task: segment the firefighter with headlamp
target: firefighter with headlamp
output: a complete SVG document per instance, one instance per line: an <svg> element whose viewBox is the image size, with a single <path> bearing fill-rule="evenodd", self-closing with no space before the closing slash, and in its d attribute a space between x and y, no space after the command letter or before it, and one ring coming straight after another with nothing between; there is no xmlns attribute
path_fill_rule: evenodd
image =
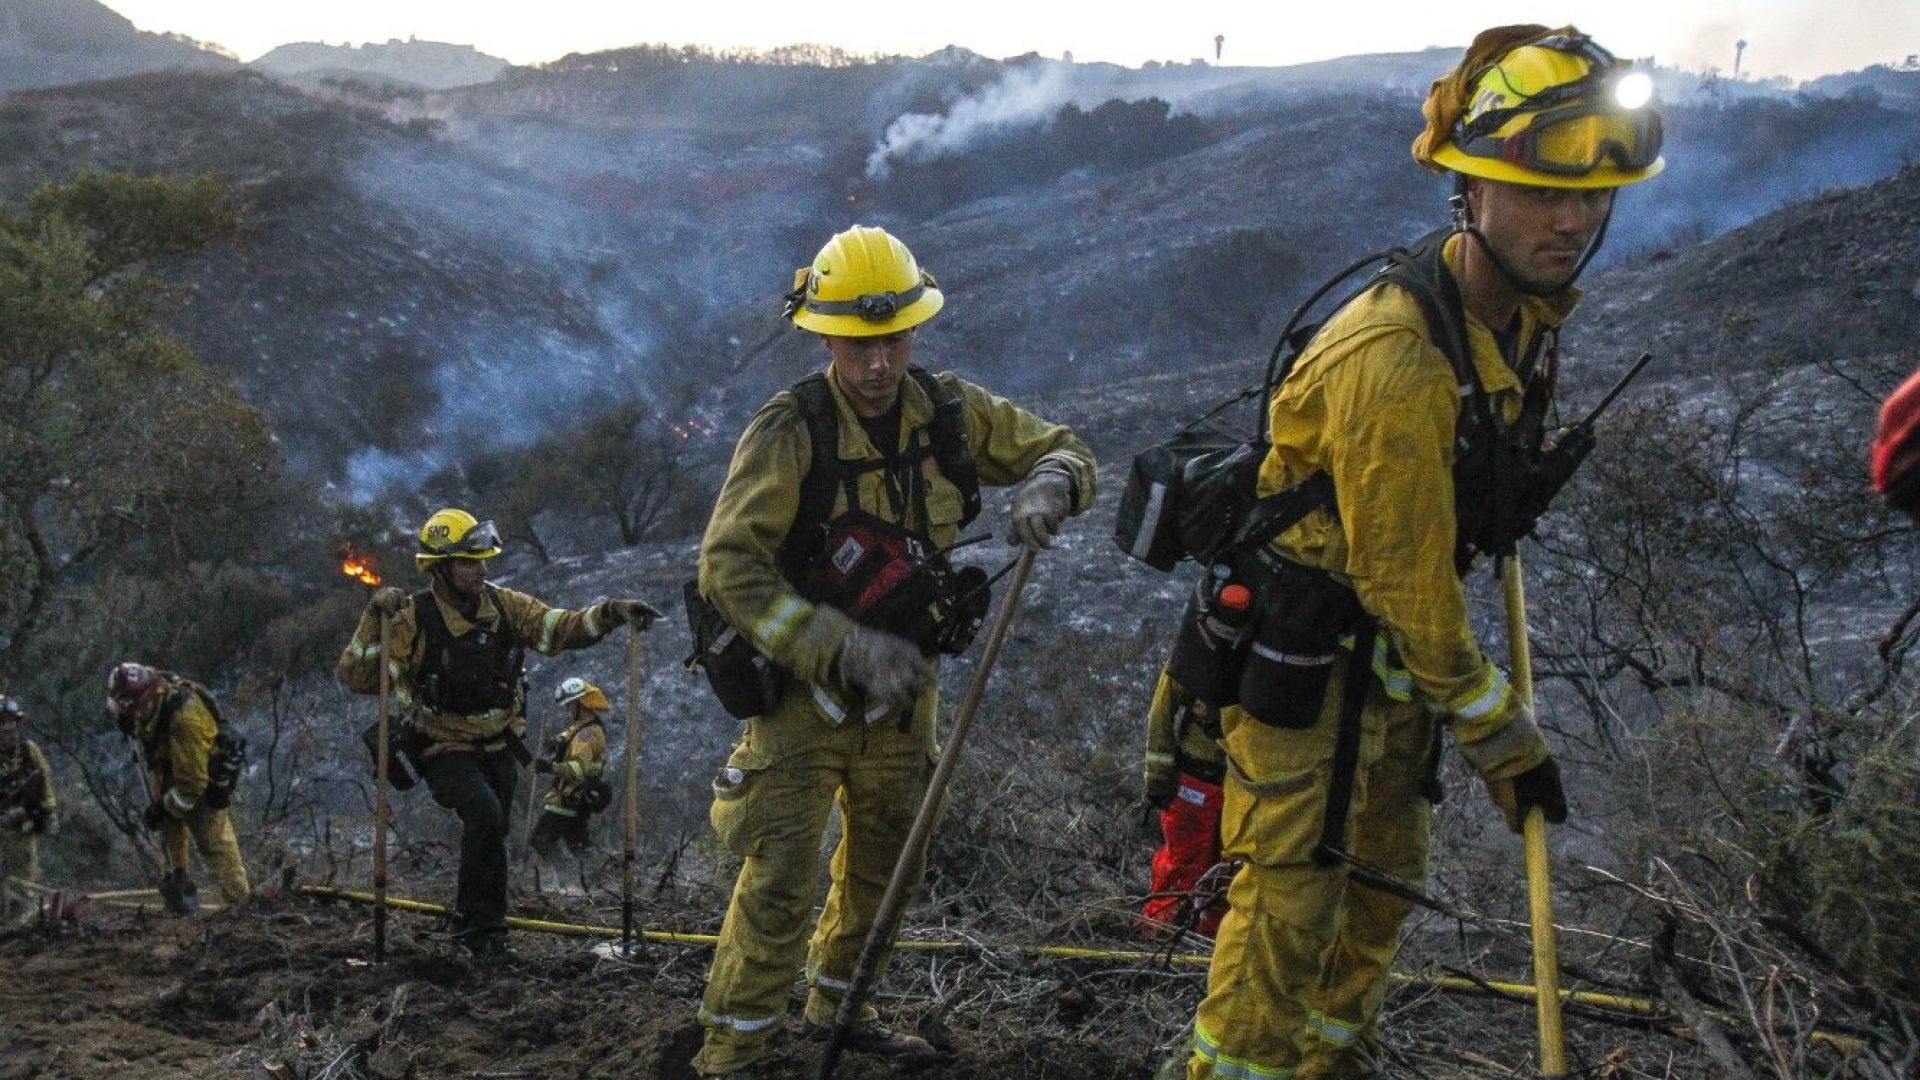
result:
<svg viewBox="0 0 1920 1080"><path fill-rule="evenodd" d="M485 563L503 551L497 528L459 508L444 508L431 515L421 529L414 562L429 577L429 586L410 595L392 585L377 589L338 662L337 676L351 692L379 694L381 663L386 664L402 733L395 741L414 762L437 803L455 812L462 824L455 918L455 938L478 959L512 958L505 944L508 873L506 842L518 767L532 762L525 742L523 659L527 648L548 655L595 644L623 623L643 632L660 613L639 599L601 599L579 610L556 609L527 594L489 583ZM383 630L393 653L384 655Z"/></svg>
<svg viewBox="0 0 1920 1080"><path fill-rule="evenodd" d="M979 508L978 485L1015 485L1007 538L1033 548L1047 548L1066 517L1088 508L1095 492L1092 453L1076 435L949 373L931 374L911 365L917 329L942 308L945 296L903 243L882 229L856 226L833 237L797 275L785 311L795 324L822 337L829 366L774 396L753 418L738 444L701 546L697 591L783 675L784 683L747 711L746 732L714 782L713 825L744 863L727 911L699 1015L707 1036L693 1066L702 1075L745 1075L767 1057L803 956L810 985L803 1016L810 1030L829 1029L934 768L938 636L879 614L926 612L926 604L889 606L883 595L868 609L835 584L919 578L888 555L899 550L938 551L952 545ZM883 1028L870 1008L849 1035L848 1048L898 1057L927 1057L926 1041ZM825 905L809 947L806 932L818 886L820 843L836 802L843 822Z"/></svg>
<svg viewBox="0 0 1920 1080"><path fill-rule="evenodd" d="M1557 824L1568 812L1558 769L1528 707L1479 645L1469 624L1463 577L1480 556L1514 551L1513 519L1497 507L1517 495L1506 467L1538 459L1558 361L1557 328L1578 299L1572 284L1600 244L1619 189L1661 171L1659 116L1627 104L1647 87L1577 30L1520 25L1479 34L1456 70L1433 84L1412 154L1421 165L1455 174L1454 222L1328 317L1268 402L1271 445L1256 488L1261 496L1291 489L1321 472L1331 479L1335 505L1312 512L1261 550L1262 562L1314 616L1332 651L1304 708L1269 710L1247 699L1221 716L1227 765L1221 826L1224 857L1245 863L1232 882L1190 1053L1169 1063L1162 1076L1287 1078L1360 1077L1378 1073L1377 1019L1408 901L1354 877L1358 860L1415 884L1424 880L1441 733L1445 728L1514 831L1533 806Z"/></svg>

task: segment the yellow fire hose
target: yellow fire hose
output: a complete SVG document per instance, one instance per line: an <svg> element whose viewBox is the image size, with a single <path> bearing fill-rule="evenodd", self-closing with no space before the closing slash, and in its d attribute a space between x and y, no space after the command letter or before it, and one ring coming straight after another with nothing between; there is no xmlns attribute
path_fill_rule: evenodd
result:
<svg viewBox="0 0 1920 1080"><path fill-rule="evenodd" d="M1170 964L1203 968L1211 963L1211 954L1195 953L1168 954L1157 950L1122 950L1061 946L994 946L995 950L1045 958L1116 963ZM1516 1000L1532 1000L1539 993L1537 986L1521 983L1395 972L1390 975L1393 982L1460 992L1487 993ZM1663 1003L1649 999L1590 991L1572 991L1558 990L1558 1000L1636 1014L1652 1020L1677 1019ZM569 923L509 916L505 924L515 929L569 937L619 938L623 931L618 927ZM984 951L990 947L970 941L899 940L894 949L927 953L963 953ZM372 894L326 886L297 886L294 893L321 901L373 904ZM712 946L719 940L714 934L645 930L634 935L648 941L685 945ZM1816 1030L1809 1037L1845 1053L1855 1053L1867 1046L1863 1038ZM396 910L444 916L450 913L444 905L391 897L385 903Z"/></svg>
<svg viewBox="0 0 1920 1080"><path fill-rule="evenodd" d="M1550 854L1544 812L1536 806L1527 811L1522 823L1532 931L1534 980L1537 990L1541 1076L1558 1080L1567 1072L1556 938L1551 901ZM1526 610L1523 571L1517 551L1501 560L1513 694L1531 711L1533 701L1529 631Z"/></svg>

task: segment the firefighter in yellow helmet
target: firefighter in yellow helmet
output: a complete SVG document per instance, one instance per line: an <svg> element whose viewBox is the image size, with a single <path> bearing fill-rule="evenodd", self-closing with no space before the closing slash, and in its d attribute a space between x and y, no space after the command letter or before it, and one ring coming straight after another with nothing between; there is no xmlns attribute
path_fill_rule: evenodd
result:
<svg viewBox="0 0 1920 1080"><path fill-rule="evenodd" d="M38 884L38 838L53 828L57 806L51 770L41 749L24 735L25 712L17 699L0 694L0 925L13 916L17 883Z"/></svg>
<svg viewBox="0 0 1920 1080"><path fill-rule="evenodd" d="M1232 885L1186 1067L1187 1076L1284 1080L1373 1074L1376 1020L1407 902L1352 879L1342 856L1354 856L1412 882L1425 877L1433 772L1444 727L1513 827L1536 804L1556 823L1567 815L1558 770L1530 712L1476 641L1467 619L1463 576L1480 555L1505 553L1517 539L1502 508L1513 493L1495 479L1495 453L1540 453L1542 420L1552 401L1556 330L1578 297L1572 283L1602 237L1618 189L1660 171L1660 118L1646 106L1651 83L1574 30L1523 25L1481 33L1455 71L1434 83L1414 158L1456 175L1456 227L1425 245L1431 273L1378 282L1330 316L1269 403L1271 446L1257 485L1262 496L1291 488L1318 473L1331 478L1338 514L1322 508L1278 536L1254 564L1281 585L1297 623L1262 621L1236 708L1222 716L1228 763L1222 831L1224 854L1246 860Z"/></svg>
<svg viewBox="0 0 1920 1080"><path fill-rule="evenodd" d="M902 552L950 546L979 509L979 485L1014 485L1008 539L1046 548L1066 517L1087 508L1094 496L1095 462L1079 437L949 373L934 375L912 366L917 328L942 308L944 294L903 243L879 228L856 226L831 238L810 265L798 271L786 312L798 326L822 336L828 368L775 395L752 419L738 444L703 540L698 592L780 672L761 702L743 708L747 730L716 779L711 819L725 845L745 859L726 915L699 1016L708 1034L694 1065L701 1075L741 1074L767 1057L803 956L810 985L803 1017L811 1030L830 1026L934 766L938 653L963 647L951 620L925 621L928 603L894 603L901 594L859 583L928 581L902 572ZM931 1054L924 1040L890 1032L870 1010L847 1041L853 1050L912 1057ZM818 887L819 844L836 802L843 826L823 912L809 944L806 933ZM984 590L944 597L984 601Z"/></svg>
<svg viewBox="0 0 1920 1080"><path fill-rule="evenodd" d="M567 726L549 739L535 763L535 771L552 775L552 783L529 841L535 850L549 860L557 857L560 843L577 857L587 850L590 817L609 806L612 791L603 776L608 751L606 721L613 708L605 693L579 676L566 679L556 690L555 704L569 711Z"/></svg>
<svg viewBox="0 0 1920 1080"><path fill-rule="evenodd" d="M352 692L375 695L380 690L380 663L386 662L403 733L397 742L414 761L438 804L454 811L463 825L454 920L457 940L478 959L511 959L505 940L508 873L506 843L518 767L532 762L524 742L523 657L528 648L547 655L595 644L624 622L644 631L660 614L641 599L599 600L577 611L551 607L532 596L488 582L485 561L502 553L501 539L493 524L454 507L432 513L421 529L415 560L430 584L410 595L391 585L376 591L338 662L337 677ZM393 655L382 657L382 618L387 619Z"/></svg>
<svg viewBox="0 0 1920 1080"><path fill-rule="evenodd" d="M225 731L210 691L188 678L138 663L124 662L114 668L108 679L107 708L122 732L135 739L143 755L150 801L143 818L147 827L160 832L168 869L159 887L165 908L177 914L190 914L198 908L197 889L188 872L189 842L197 849L228 905L240 903L251 895L248 876L228 810L243 756L244 743Z"/></svg>

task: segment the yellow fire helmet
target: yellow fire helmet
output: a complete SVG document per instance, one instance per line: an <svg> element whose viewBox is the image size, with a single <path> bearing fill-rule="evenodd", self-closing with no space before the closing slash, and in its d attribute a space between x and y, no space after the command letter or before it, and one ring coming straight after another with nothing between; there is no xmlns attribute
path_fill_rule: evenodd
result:
<svg viewBox="0 0 1920 1080"><path fill-rule="evenodd" d="M1543 187L1583 189L1619 187L1648 179L1663 170L1661 117L1651 106L1652 77L1615 57L1573 28L1501 27L1478 36L1458 68L1433 84L1423 111L1429 124L1412 146L1414 159L1430 168L1494 180Z"/></svg>
<svg viewBox="0 0 1920 1080"><path fill-rule="evenodd" d="M801 328L825 335L856 337L884 336L924 323L942 308L945 300L932 275L922 270L908 247L881 228L856 225L830 239L809 266L798 269L783 313Z"/></svg>
<svg viewBox="0 0 1920 1080"><path fill-rule="evenodd" d="M431 515L421 529L415 559L417 567L425 569L447 558L486 559L500 555L502 548L498 531L491 521L480 521L466 511L456 508L444 508Z"/></svg>
<svg viewBox="0 0 1920 1080"><path fill-rule="evenodd" d="M593 684L579 677L570 677L562 682L555 690L555 704L561 707L577 702L586 710L598 713L608 713L613 708L605 693Z"/></svg>

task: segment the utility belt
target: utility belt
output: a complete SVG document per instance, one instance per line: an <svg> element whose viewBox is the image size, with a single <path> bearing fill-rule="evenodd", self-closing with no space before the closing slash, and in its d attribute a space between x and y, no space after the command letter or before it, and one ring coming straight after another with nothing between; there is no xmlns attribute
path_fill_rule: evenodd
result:
<svg viewBox="0 0 1920 1080"><path fill-rule="evenodd" d="M1296 731L1312 727L1318 719L1333 665L1344 641L1366 617L1352 589L1328 573L1284 559L1263 546L1224 554L1200 576L1185 611L1169 663L1169 675L1215 711L1235 705L1259 722Z"/></svg>
<svg viewBox="0 0 1920 1080"><path fill-rule="evenodd" d="M436 738L424 732L412 717L390 719L387 744L387 782L397 791L408 791L420 782L426 761L436 753L455 752L484 753L503 748L523 767L530 767L534 758L523 738L515 734L509 726L492 735L469 741ZM361 740L368 753L370 765L378 776L379 750L378 721L361 730Z"/></svg>
<svg viewBox="0 0 1920 1080"><path fill-rule="evenodd" d="M989 610L991 579L979 566L954 566L947 557L955 548L987 539L977 536L944 549L934 549L925 538L867 512L856 509L844 514L827 529L819 557L787 574L797 590L808 602L835 607L859 624L880 629L914 643L925 656L962 654L974 639ZM699 591L697 579L685 584L683 594L694 648L684 666L703 669L715 694L729 714L742 720L766 714L776 706L792 676L757 650Z"/></svg>
<svg viewBox="0 0 1920 1080"><path fill-rule="evenodd" d="M1363 710L1370 687L1377 680L1390 698L1412 701L1411 679L1391 666L1385 636L1349 587L1325 571L1297 564L1264 547L1232 554L1207 569L1190 599L1169 665L1170 675L1216 709L1236 705L1255 721L1283 729L1306 730L1320 723L1333 668L1342 650L1351 653L1337 718L1322 835L1314 853L1315 862L1329 868L1341 862L1359 758ZM1440 802L1438 727L1421 761L1423 793L1432 804Z"/></svg>

